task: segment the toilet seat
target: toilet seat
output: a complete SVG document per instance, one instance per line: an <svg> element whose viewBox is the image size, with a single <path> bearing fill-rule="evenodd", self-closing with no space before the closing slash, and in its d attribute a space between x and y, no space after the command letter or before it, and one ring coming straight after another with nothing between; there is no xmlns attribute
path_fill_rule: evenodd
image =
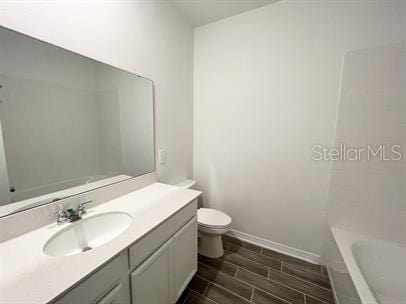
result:
<svg viewBox="0 0 406 304"><path fill-rule="evenodd" d="M230 216L218 210L209 208L201 208L197 210L198 226L198 252L202 255L211 258L220 258L224 253L222 239L222 235L228 233L231 229L232 220ZM186 189L191 189L197 183L193 180L186 180L176 185Z"/></svg>
<svg viewBox="0 0 406 304"><path fill-rule="evenodd" d="M227 228L231 226L232 221L231 217L224 213L218 210L209 208L200 208L197 212L198 221L198 225L202 227L204 227L212 229L222 229Z"/></svg>

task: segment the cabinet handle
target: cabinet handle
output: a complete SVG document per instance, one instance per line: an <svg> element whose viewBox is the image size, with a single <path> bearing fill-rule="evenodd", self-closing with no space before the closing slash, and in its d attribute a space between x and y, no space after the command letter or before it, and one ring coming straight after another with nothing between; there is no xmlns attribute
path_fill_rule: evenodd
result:
<svg viewBox="0 0 406 304"><path fill-rule="evenodd" d="M120 282L118 285L117 285L101 299L97 304L109 304L113 301L117 294L121 289L122 285Z"/></svg>

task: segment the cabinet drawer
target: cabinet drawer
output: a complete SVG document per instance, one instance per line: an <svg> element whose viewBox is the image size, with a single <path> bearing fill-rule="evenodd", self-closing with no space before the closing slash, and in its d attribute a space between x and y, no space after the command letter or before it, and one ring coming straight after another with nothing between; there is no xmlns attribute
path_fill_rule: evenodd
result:
<svg viewBox="0 0 406 304"><path fill-rule="evenodd" d="M128 271L127 265L127 256L124 252L117 257L88 278L61 297L61 298L54 302L56 304L71 304L75 303L88 304L98 303L99 300L103 304L103 297L109 295L109 293L114 291L114 294L120 291L115 287L119 286L120 280L123 274Z"/></svg>
<svg viewBox="0 0 406 304"><path fill-rule="evenodd" d="M196 216L197 208L197 202L196 200L191 203L178 212L155 229L139 241L129 249L130 268L133 269L136 267L155 251L170 238L178 230L193 217Z"/></svg>

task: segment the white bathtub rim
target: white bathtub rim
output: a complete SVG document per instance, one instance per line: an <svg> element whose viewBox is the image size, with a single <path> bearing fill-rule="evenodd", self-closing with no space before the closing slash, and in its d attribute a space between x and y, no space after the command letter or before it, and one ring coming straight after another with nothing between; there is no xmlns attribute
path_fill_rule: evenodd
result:
<svg viewBox="0 0 406 304"><path fill-rule="evenodd" d="M341 254L348 271L354 284L356 290L363 304L379 304L379 303L370 288L360 269L359 268L352 251L352 244L358 241L372 240L376 240L374 238L338 228L334 227L330 227L337 245Z"/></svg>

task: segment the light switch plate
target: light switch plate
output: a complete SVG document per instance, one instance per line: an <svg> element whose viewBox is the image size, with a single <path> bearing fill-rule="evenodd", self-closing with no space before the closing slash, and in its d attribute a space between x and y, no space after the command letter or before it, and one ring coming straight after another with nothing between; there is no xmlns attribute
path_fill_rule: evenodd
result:
<svg viewBox="0 0 406 304"><path fill-rule="evenodd" d="M166 164L166 150L159 150L158 155L159 160L159 164Z"/></svg>

